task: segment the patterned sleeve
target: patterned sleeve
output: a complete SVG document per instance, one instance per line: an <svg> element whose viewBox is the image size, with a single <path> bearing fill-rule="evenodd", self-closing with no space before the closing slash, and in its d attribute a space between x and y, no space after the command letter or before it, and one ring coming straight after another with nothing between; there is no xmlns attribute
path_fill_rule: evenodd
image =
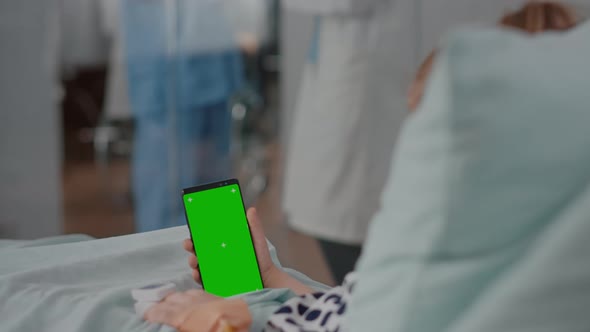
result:
<svg viewBox="0 0 590 332"><path fill-rule="evenodd" d="M290 332L313 331L337 331L342 330L341 324L355 284L356 278L354 273L348 273L342 286L335 287L324 293L320 292L311 294L306 294L292 299L286 302L276 311L272 314L263 332Z"/></svg>

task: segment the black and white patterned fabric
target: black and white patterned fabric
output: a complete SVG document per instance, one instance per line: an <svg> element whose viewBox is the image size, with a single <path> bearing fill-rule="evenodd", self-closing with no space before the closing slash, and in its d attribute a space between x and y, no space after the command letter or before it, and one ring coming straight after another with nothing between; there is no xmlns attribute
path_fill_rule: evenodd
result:
<svg viewBox="0 0 590 332"><path fill-rule="evenodd" d="M341 326L346 309L356 282L356 277L354 273L349 273L346 277L342 286L335 287L324 293L321 292L303 295L292 299L286 302L276 311L271 316L263 332L305 332L318 331L335 332L343 330Z"/></svg>

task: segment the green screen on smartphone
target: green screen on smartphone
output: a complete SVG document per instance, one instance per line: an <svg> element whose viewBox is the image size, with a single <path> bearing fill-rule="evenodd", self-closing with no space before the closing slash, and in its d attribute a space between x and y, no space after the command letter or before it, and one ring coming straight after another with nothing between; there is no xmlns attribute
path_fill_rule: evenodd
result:
<svg viewBox="0 0 590 332"><path fill-rule="evenodd" d="M211 294L226 297L263 289L263 285L240 190L237 180L229 180L187 189L183 190L183 198L187 220L199 264L199 268L204 289Z"/></svg>

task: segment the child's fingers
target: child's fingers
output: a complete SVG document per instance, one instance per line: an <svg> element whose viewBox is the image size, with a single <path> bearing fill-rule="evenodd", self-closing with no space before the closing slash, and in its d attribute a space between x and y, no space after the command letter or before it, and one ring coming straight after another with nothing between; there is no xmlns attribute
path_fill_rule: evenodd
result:
<svg viewBox="0 0 590 332"><path fill-rule="evenodd" d="M200 275L198 268L198 261L195 255L189 255L188 262L189 266L192 270L192 274L193 278L197 283L202 284L201 278Z"/></svg>
<svg viewBox="0 0 590 332"><path fill-rule="evenodd" d="M199 271L196 269L194 270L192 270L192 276L194 280L198 283L202 285L202 282Z"/></svg>
<svg viewBox="0 0 590 332"><path fill-rule="evenodd" d="M183 246L184 250L188 251L189 253L193 253L194 255L194 247L191 239L185 239L183 242Z"/></svg>
<svg viewBox="0 0 590 332"><path fill-rule="evenodd" d="M201 278L198 269L198 261L194 251L194 247L191 239L185 239L183 242L183 248L189 253L188 262L189 267L192 269L192 274L193 278L197 283L202 284Z"/></svg>
<svg viewBox="0 0 590 332"><path fill-rule="evenodd" d="M188 259L188 263L191 268L193 269L197 269L198 263L198 261L195 255L189 255Z"/></svg>

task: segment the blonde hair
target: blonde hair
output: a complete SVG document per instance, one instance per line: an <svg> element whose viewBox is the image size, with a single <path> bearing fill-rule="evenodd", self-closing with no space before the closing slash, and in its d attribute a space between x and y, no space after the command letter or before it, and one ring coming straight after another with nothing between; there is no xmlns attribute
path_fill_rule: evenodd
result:
<svg viewBox="0 0 590 332"><path fill-rule="evenodd" d="M573 9L569 6L552 1L532 1L527 3L520 9L506 14L497 22L499 26L523 31L530 34L535 34L550 31L566 31L576 26L578 22L577 18ZM422 98L424 87L432 67L436 53L434 50L424 61L420 66L417 72L408 94L408 107L413 111L418 105Z"/></svg>

